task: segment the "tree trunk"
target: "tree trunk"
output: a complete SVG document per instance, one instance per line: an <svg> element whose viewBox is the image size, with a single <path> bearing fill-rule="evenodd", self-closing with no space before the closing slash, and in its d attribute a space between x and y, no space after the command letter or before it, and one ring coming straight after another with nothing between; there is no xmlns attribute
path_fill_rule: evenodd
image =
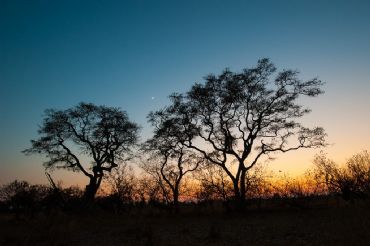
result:
<svg viewBox="0 0 370 246"><path fill-rule="evenodd" d="M174 190L173 197L173 203L176 214L177 213L179 209L179 190L177 186Z"/></svg>
<svg viewBox="0 0 370 246"><path fill-rule="evenodd" d="M246 199L246 170L243 169L241 172L240 183L240 201L244 203Z"/></svg>
<svg viewBox="0 0 370 246"><path fill-rule="evenodd" d="M242 211L244 210L244 207L246 198L245 194L246 190L245 184L246 172L245 170L242 170L239 179L237 178L233 180L234 192L235 205L237 210Z"/></svg>
<svg viewBox="0 0 370 246"><path fill-rule="evenodd" d="M98 189L100 184L99 179L99 177L95 176L91 177L90 176L90 180L88 186L87 184L85 189L84 196L84 200L88 203L89 203L93 202Z"/></svg>
<svg viewBox="0 0 370 246"><path fill-rule="evenodd" d="M234 180L233 180L234 196L235 201L239 201L241 197L240 194L239 183L237 179L236 179Z"/></svg>

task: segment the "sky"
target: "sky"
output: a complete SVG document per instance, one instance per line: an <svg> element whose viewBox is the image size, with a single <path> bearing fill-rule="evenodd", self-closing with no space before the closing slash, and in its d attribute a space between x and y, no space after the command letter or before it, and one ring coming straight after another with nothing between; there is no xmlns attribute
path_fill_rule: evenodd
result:
<svg viewBox="0 0 370 246"><path fill-rule="evenodd" d="M325 82L325 94L313 99L303 99L302 103L314 110L302 120L309 126L321 126L325 128L329 145L324 151L333 159L340 163L361 150L370 150L370 13L370 1L331 1L327 0L265 1L190 1L47 1L36 1L0 0L0 185L16 179L22 179L35 183L46 183L41 156L25 156L20 152L30 146L30 140L37 138L37 130L42 121L44 110L49 108L64 109L71 107L82 101L119 107L128 112L130 119L142 126L141 139L145 140L152 132L146 120L147 114L168 104L168 95L174 92L185 92L196 82L202 82L202 78L209 73L219 73L227 67L234 71L254 66L259 58L268 57L280 70L289 68L298 70L302 79L317 77ZM278 156L277 160L268 164L272 169L294 174L303 173L311 164L314 156L320 150L302 150ZM88 182L79 174L70 174L57 170L54 175L66 185L81 184Z"/></svg>

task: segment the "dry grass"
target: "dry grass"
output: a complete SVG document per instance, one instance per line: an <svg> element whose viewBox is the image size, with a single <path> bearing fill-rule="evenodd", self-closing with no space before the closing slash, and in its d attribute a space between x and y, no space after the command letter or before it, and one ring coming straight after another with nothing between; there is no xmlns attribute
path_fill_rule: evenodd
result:
<svg viewBox="0 0 370 246"><path fill-rule="evenodd" d="M136 214L123 214L117 215L100 212L86 213L82 215L67 214L55 212L48 215L38 215L33 218L16 219L10 215L0 215L0 245L272 245L370 245L370 213L368 207L350 206L349 207L302 210L249 211L242 213L227 214L219 213L201 213L189 212L176 215L166 213Z"/></svg>

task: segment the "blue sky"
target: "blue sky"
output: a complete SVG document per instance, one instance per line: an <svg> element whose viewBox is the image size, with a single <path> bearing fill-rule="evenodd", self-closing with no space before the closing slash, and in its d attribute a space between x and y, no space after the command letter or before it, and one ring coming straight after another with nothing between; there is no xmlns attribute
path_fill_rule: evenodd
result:
<svg viewBox="0 0 370 246"><path fill-rule="evenodd" d="M0 184L17 178L44 182L41 157L25 157L19 152L29 146L29 140L37 137L37 129L42 120L43 111L48 108L66 109L82 101L121 107L128 112L131 119L143 126L142 139L151 134L145 118L148 112L164 106L170 93L187 91L194 82L201 82L203 76L209 73L219 73L225 66L237 71L244 67L253 66L259 58L268 57L281 69L288 68L298 69L305 80L317 76L325 82L326 94L313 100L303 101L314 110L306 119L308 124L324 126L329 135L328 140L334 145L326 151L340 160L362 149L370 149L369 134L370 117L368 108L370 104L370 1L364 1L152 1L32 1L0 0ZM303 170L310 162L315 151L292 154L280 158L279 170ZM305 164L300 167L292 163L304 158Z"/></svg>

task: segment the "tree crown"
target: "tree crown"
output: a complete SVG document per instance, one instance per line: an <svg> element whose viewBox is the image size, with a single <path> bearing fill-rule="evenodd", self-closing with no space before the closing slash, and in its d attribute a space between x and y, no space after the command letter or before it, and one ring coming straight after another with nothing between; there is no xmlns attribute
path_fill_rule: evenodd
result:
<svg viewBox="0 0 370 246"><path fill-rule="evenodd" d="M170 106L156 112L150 112L149 119L156 128L155 133L165 133L167 137L175 139L190 148L199 152L209 161L224 166L229 156L243 164L241 169L253 167L261 155L279 151L284 152L301 148L309 148L323 146L325 134L321 127L316 127L312 129L302 126L297 120L311 111L299 104L296 100L301 96L314 97L323 93L321 89L323 82L316 78L306 81L301 81L298 77L298 71L286 70L276 73L276 67L267 59L260 59L255 68L245 69L241 73L236 73L226 70L217 76L213 74L206 76L204 84L196 83L187 93L181 94L175 93L170 96L172 102ZM252 148L257 151L252 155Z"/></svg>
<svg viewBox="0 0 370 246"><path fill-rule="evenodd" d="M114 107L99 106L89 103L81 103L75 107L65 110L59 110L49 109L45 111L45 118L38 132L41 138L35 140L31 140L32 147L23 152L27 154L38 153L46 154L49 160L44 163L46 168L65 168L83 172L86 176L92 176L82 165L79 158L80 153L93 157L93 171L101 173L104 171L108 171L117 166L117 162L121 161L129 154L131 149L138 141L138 133L139 127L134 123L129 120L126 112Z"/></svg>

